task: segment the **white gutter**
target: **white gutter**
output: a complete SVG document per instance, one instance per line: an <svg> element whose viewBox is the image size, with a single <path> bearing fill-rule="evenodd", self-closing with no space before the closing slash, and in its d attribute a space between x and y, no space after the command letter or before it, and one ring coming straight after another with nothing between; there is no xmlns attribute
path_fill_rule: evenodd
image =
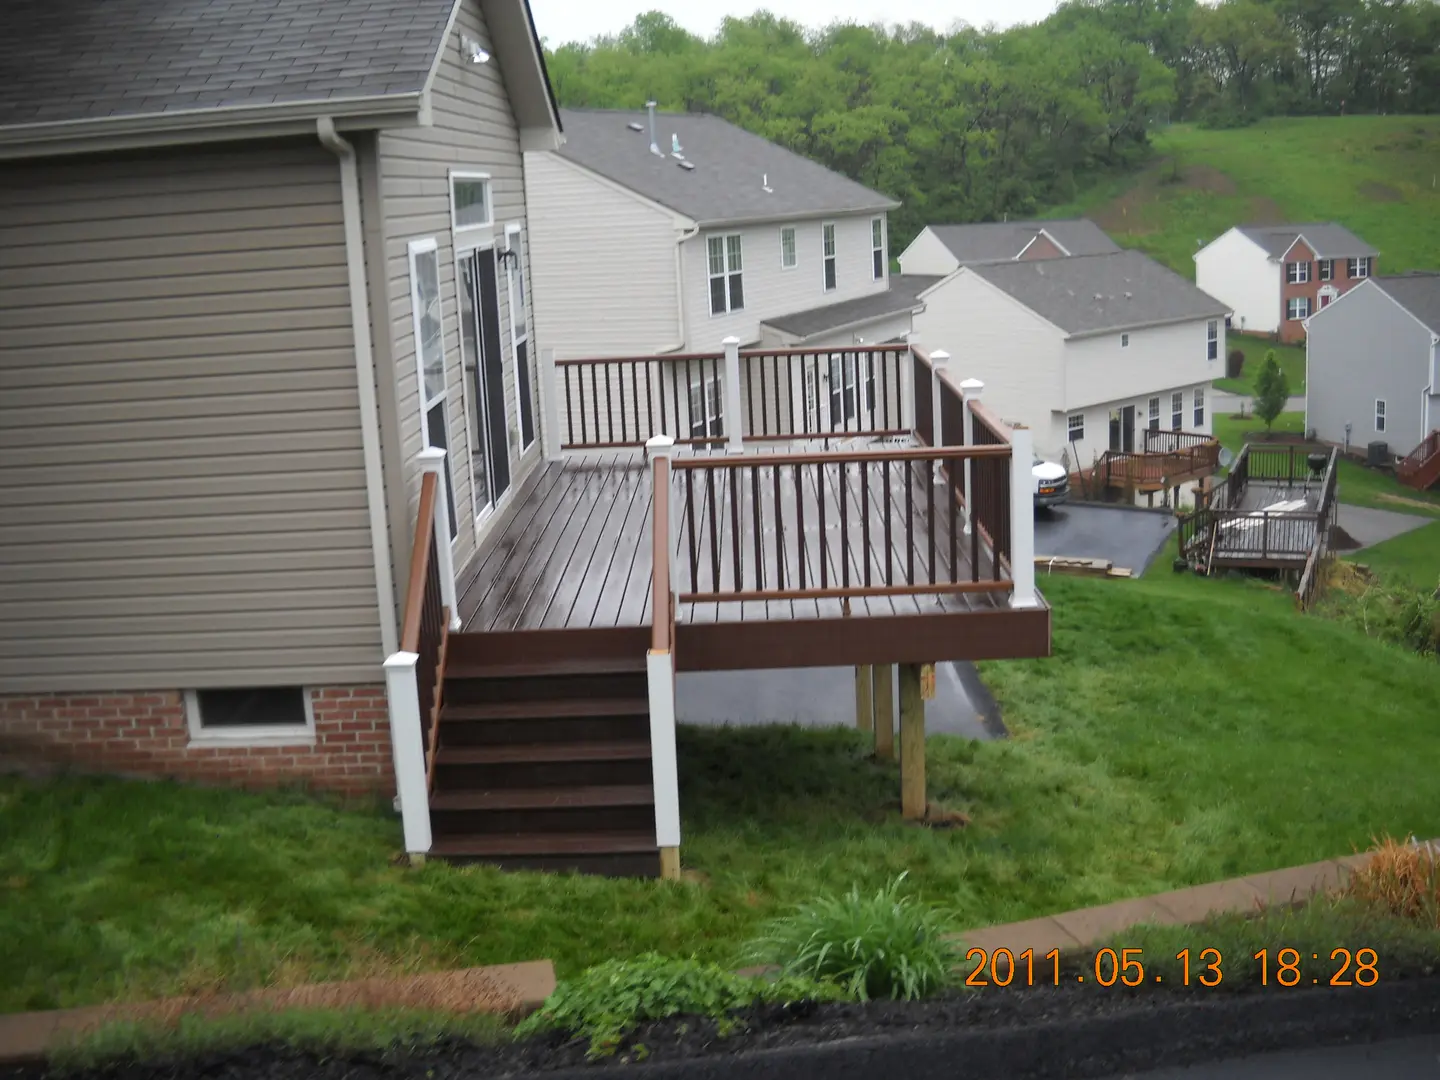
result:
<svg viewBox="0 0 1440 1080"><path fill-rule="evenodd" d="M372 346L357 161L353 146L337 134L333 118L323 116L315 121L319 141L339 158L351 318L354 343L372 553L379 608L383 655L388 658L399 650L397 614L385 500L373 353Z"/></svg>
<svg viewBox="0 0 1440 1080"><path fill-rule="evenodd" d="M687 330L685 296L684 259L684 243L699 234L700 226L696 226L688 230L682 230L678 233L675 246L675 265L677 292L678 338L675 344L664 347L657 351L662 354L683 351L687 344Z"/></svg>

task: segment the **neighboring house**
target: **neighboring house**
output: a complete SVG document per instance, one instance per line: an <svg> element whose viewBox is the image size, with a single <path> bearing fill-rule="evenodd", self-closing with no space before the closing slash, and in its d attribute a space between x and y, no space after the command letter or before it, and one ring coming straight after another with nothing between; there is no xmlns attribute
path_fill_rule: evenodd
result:
<svg viewBox="0 0 1440 1080"><path fill-rule="evenodd" d="M468 560L500 507L540 461L533 348L527 342L524 150L557 145L558 119L526 0L172 0L59 0L0 9L0 365L0 739L104 768L247 780L289 776L339 790L389 789L393 770L381 663L396 650L425 447L447 450L453 560Z"/></svg>
<svg viewBox="0 0 1440 1080"><path fill-rule="evenodd" d="M1319 439L1348 448L1378 441L1386 444L1391 455L1404 456L1440 425L1440 272L1418 272L1372 278L1309 319L1307 326L1306 426Z"/></svg>
<svg viewBox="0 0 1440 1080"><path fill-rule="evenodd" d="M1055 460L1066 449L1074 467L1088 467L1107 450L1140 451L1143 429L1207 433L1212 429L1208 393L1211 381L1223 372L1226 306L1138 250L1033 262L982 263L963 267L918 293L925 310L915 316L915 331L926 346L942 343L964 364L965 375L984 382L983 400L1005 420L1032 428L1036 451Z"/></svg>
<svg viewBox="0 0 1440 1080"><path fill-rule="evenodd" d="M1328 222L1292 225L1234 227L1195 253L1196 285L1233 308L1232 328L1245 332L1275 334L1284 342L1298 342L1304 338L1304 320L1374 274L1377 251L1343 226Z"/></svg>
<svg viewBox="0 0 1440 1080"><path fill-rule="evenodd" d="M898 258L902 275L948 275L965 264L1044 259L1113 253L1121 249L1092 221L1081 218L926 226Z"/></svg>
<svg viewBox="0 0 1440 1080"><path fill-rule="evenodd" d="M704 352L718 349L728 336L743 346L820 348L901 340L910 329L913 289L890 287L887 214L898 202L715 116L649 111L563 110L565 139L558 149L526 154L526 184L533 220L531 238L537 333L558 358ZM693 395L693 430L717 433L724 425L712 372L690 365L671 369L688 384L679 391L683 406ZM807 392L828 401L829 371Z"/></svg>

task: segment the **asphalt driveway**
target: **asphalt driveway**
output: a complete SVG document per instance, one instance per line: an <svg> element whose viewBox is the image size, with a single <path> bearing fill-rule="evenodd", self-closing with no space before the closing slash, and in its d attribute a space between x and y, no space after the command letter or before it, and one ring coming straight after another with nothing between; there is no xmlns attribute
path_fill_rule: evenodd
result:
<svg viewBox="0 0 1440 1080"><path fill-rule="evenodd" d="M1162 548L1175 528L1175 518L1171 512L1135 508L1074 503L1036 512L1035 520L1035 552L1037 557L1083 557L1109 560L1116 568L1129 568L1138 576ZM1043 575L1043 568L1037 568L1037 574Z"/></svg>

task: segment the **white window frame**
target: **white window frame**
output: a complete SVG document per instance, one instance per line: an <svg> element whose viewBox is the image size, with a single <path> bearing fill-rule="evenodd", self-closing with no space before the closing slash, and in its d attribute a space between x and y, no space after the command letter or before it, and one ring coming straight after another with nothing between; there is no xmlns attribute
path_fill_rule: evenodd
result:
<svg viewBox="0 0 1440 1080"><path fill-rule="evenodd" d="M1182 431L1184 426L1183 421L1185 410L1184 391L1174 391L1171 395L1172 431Z"/></svg>
<svg viewBox="0 0 1440 1080"><path fill-rule="evenodd" d="M1120 344L1121 348L1128 348L1130 343L1130 334L1128 332L1120 334Z"/></svg>
<svg viewBox="0 0 1440 1080"><path fill-rule="evenodd" d="M1371 256L1347 258L1347 276L1352 280L1363 280L1369 278L1372 273Z"/></svg>
<svg viewBox="0 0 1440 1080"><path fill-rule="evenodd" d="M1301 261L1287 262L1286 266L1287 284L1307 284L1310 280L1310 261Z"/></svg>
<svg viewBox="0 0 1440 1080"><path fill-rule="evenodd" d="M520 241L523 228L520 223L509 223L504 227L505 250L514 252L515 258L513 270L504 260L498 264L505 269L513 363L515 367L514 387L515 391L515 424L522 457L539 438L540 415L535 393L537 383L536 370L533 364L533 346L526 349L526 365L531 394L531 437L528 443L524 441L522 414L520 366L520 344L529 346L531 341L528 299L524 278L526 267L524 246ZM516 310L521 312L524 324L524 332L516 332ZM517 306L516 287L518 281L520 296Z"/></svg>
<svg viewBox="0 0 1440 1080"><path fill-rule="evenodd" d="M1207 361L1214 361L1218 359L1219 351L1219 320L1208 320L1207 325Z"/></svg>
<svg viewBox="0 0 1440 1080"><path fill-rule="evenodd" d="M795 226L784 226L779 229L781 257L781 270L792 270L798 268L798 243L797 230ZM788 254L791 261L786 262L787 252L787 236L788 234L789 245Z"/></svg>
<svg viewBox="0 0 1440 1080"><path fill-rule="evenodd" d="M1287 297L1286 316L1286 321L1304 321L1312 312L1309 297ZM1298 310L1298 314L1291 313Z"/></svg>
<svg viewBox="0 0 1440 1080"><path fill-rule="evenodd" d="M438 240L432 236L408 241L407 258L414 355L417 378L417 395L422 449L430 448L428 418L429 409L442 402L446 434L445 478L450 502L455 505L456 515L454 534L450 539L452 549L459 539L459 509L454 481L455 472L453 442L449 413L448 354L445 342L443 302L443 289L440 285ZM420 306L418 290L417 257L426 254L435 255L437 288L436 293L443 388L438 396L428 399L426 394Z"/></svg>
<svg viewBox="0 0 1440 1080"><path fill-rule="evenodd" d="M1375 399L1374 420L1376 433L1386 433L1387 411L1386 399Z"/></svg>
<svg viewBox="0 0 1440 1080"><path fill-rule="evenodd" d="M871 218L872 268L873 280L879 281L884 279L886 274L884 217Z"/></svg>
<svg viewBox="0 0 1440 1080"><path fill-rule="evenodd" d="M187 748L314 746L316 739L312 691L310 687L301 686L305 719L304 725L251 725L227 727L204 727L197 689L184 690L183 697L189 738Z"/></svg>
<svg viewBox="0 0 1440 1080"><path fill-rule="evenodd" d="M821 261L822 269L822 292L826 293L838 290L838 237L835 222L822 222L821 226L822 232L822 257ZM833 285L827 283L827 267L833 274L836 281ZM829 246L829 253L826 252L827 242Z"/></svg>
<svg viewBox="0 0 1440 1080"><path fill-rule="evenodd" d="M1085 440L1085 414L1072 414L1067 417L1067 441L1072 443Z"/></svg>
<svg viewBox="0 0 1440 1080"><path fill-rule="evenodd" d="M695 439L720 439L724 437L724 422L722 373L716 372L707 372L702 369L690 373L687 384L687 397L690 426L690 438ZM695 397L698 390L703 413L699 426L696 421ZM702 433L696 434L697 425L704 429Z"/></svg>
<svg viewBox="0 0 1440 1080"><path fill-rule="evenodd" d="M471 237L483 232L491 232L494 228L494 208L492 175L487 172L458 169L450 169L447 175L451 230L458 243L462 237ZM455 181L482 181L485 188L485 202L486 218L484 222L461 225L458 221L455 196Z"/></svg>
<svg viewBox="0 0 1440 1080"><path fill-rule="evenodd" d="M1194 390L1193 397L1193 422L1196 428L1203 428L1205 421L1205 391L1203 387L1199 387Z"/></svg>
<svg viewBox="0 0 1440 1080"><path fill-rule="evenodd" d="M1333 280L1334 276L1334 258L1317 259L1317 277L1320 282L1328 282Z"/></svg>
<svg viewBox="0 0 1440 1080"><path fill-rule="evenodd" d="M1147 409L1147 430L1154 431L1160 430L1160 404L1161 400L1159 396L1148 398Z"/></svg>
<svg viewBox="0 0 1440 1080"><path fill-rule="evenodd" d="M711 318L720 317L744 310L743 234L736 232L707 234L706 240L707 302ZM721 243L722 269L721 274L716 274L710 266L710 244L717 240ZM713 282L719 277L723 282L726 305L722 310L716 311L714 305ZM739 269L732 269L730 263L730 247L729 242L733 237L738 243ZM731 291L731 276L740 277L741 303L736 307Z"/></svg>

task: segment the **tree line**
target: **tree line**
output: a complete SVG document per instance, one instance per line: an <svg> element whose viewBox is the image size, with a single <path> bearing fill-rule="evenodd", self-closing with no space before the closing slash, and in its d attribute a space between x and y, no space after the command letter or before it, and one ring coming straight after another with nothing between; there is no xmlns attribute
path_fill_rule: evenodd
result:
<svg viewBox="0 0 1440 1080"><path fill-rule="evenodd" d="M552 80L562 106L636 108L653 99L664 109L714 113L904 201L892 220L892 238L903 244L926 222L984 220L1032 213L1045 204L1070 201L1087 174L1125 166L1145 156L1152 127L1172 120L1234 126L1272 115L1440 111L1440 4L1435 0L1192 0L1070 0L1043 22L998 31L958 24L945 33L921 24L874 26L837 23L816 32L766 13L724 20L715 36L696 37L659 12L644 13L619 34L546 50Z"/></svg>

